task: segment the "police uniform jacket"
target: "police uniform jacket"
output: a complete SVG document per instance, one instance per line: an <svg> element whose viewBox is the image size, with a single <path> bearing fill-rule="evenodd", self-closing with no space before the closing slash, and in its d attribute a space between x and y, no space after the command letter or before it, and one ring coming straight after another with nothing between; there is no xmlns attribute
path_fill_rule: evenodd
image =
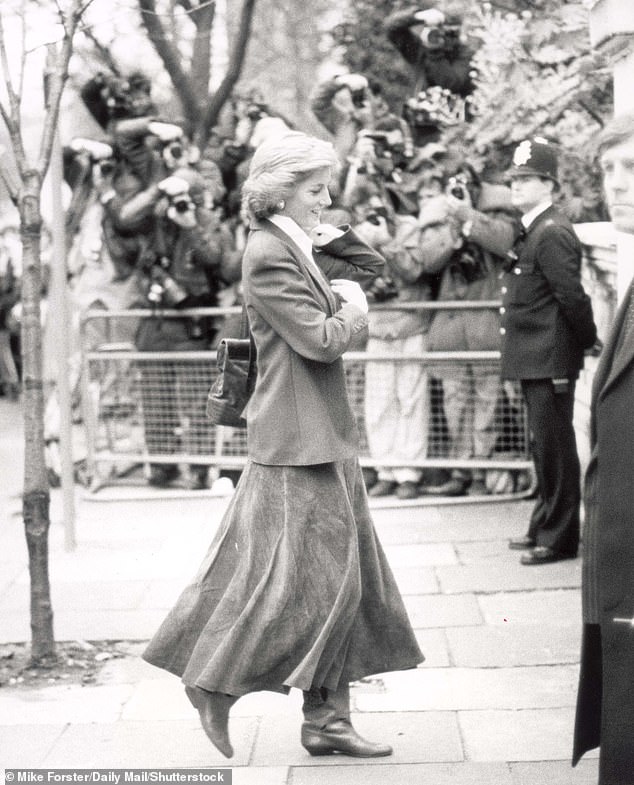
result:
<svg viewBox="0 0 634 785"><path fill-rule="evenodd" d="M596 332L590 299L581 285L581 246L570 221L552 205L535 218L509 260L502 284L501 358L501 374L504 379L576 378L583 365L584 351L595 343Z"/></svg>
<svg viewBox="0 0 634 785"><path fill-rule="evenodd" d="M356 337L367 330L368 318L356 305L342 304L329 285L329 278L348 278L363 284L370 283L383 269L383 258L365 244L349 229L313 255L320 269L311 264L296 244L269 220L253 223L243 258L243 289L250 325L257 351L257 379L255 389L245 410L249 458L255 462L270 465L308 465L346 460L358 454L358 430L348 401L342 356Z"/></svg>

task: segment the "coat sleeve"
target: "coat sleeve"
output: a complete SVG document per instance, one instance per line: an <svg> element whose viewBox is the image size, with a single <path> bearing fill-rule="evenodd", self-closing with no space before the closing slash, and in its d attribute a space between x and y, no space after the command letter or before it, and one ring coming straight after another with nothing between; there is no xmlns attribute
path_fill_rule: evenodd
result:
<svg viewBox="0 0 634 785"><path fill-rule="evenodd" d="M565 318L572 327L580 345L585 349L589 348L594 344L597 335L590 297L585 293L580 280L580 263L581 255L577 239L571 231L564 227L556 225L550 225L545 228L538 240L537 255L538 263Z"/></svg>
<svg viewBox="0 0 634 785"><path fill-rule="evenodd" d="M325 363L334 362L348 349L353 337L367 327L368 318L356 305L344 304L334 315L329 316L316 298L296 259L288 252L281 249L279 253L257 253L251 258L245 256L245 292L247 305L253 308L260 316L295 352L308 359Z"/></svg>
<svg viewBox="0 0 634 785"><path fill-rule="evenodd" d="M383 271L385 260L379 253L363 242L357 234L349 227L339 227L344 229L344 234L324 246L314 254L315 260L324 274L328 279L343 278L355 281L363 287L371 284Z"/></svg>

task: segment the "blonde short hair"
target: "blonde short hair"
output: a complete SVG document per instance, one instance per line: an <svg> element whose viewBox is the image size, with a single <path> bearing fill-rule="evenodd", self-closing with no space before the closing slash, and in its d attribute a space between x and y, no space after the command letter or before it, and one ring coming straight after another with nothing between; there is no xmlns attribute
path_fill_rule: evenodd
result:
<svg viewBox="0 0 634 785"><path fill-rule="evenodd" d="M251 160L248 177L242 188L242 216L247 221L269 217L278 210L278 204L290 196L300 182L317 169L327 167L337 169L339 162L334 148L331 143L303 133L291 131L276 138L267 140L257 147Z"/></svg>

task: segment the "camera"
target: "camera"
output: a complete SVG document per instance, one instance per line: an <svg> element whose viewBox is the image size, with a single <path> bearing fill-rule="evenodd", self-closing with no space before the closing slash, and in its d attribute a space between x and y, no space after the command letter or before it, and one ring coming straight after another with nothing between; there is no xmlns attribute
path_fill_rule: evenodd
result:
<svg viewBox="0 0 634 785"><path fill-rule="evenodd" d="M367 291L367 295L372 298L375 302L380 303L385 302L398 296L398 289L392 278L387 275L376 277Z"/></svg>
<svg viewBox="0 0 634 785"><path fill-rule="evenodd" d="M456 176L449 178L447 185L447 194L452 196L457 199L464 201L468 201L470 198L467 182L461 175L456 175Z"/></svg>
<svg viewBox="0 0 634 785"><path fill-rule="evenodd" d="M437 26L424 27L420 34L420 37L424 47L430 50L452 50L458 45L460 38L460 26L454 25Z"/></svg>
<svg viewBox="0 0 634 785"><path fill-rule="evenodd" d="M376 226L380 226L380 218L387 220L388 214L387 208L383 206L373 208L373 209L367 213L364 220L369 222Z"/></svg>
<svg viewBox="0 0 634 785"><path fill-rule="evenodd" d="M188 292L160 266L154 266L151 271L150 285L147 294L147 298L150 303L155 306L162 306L175 308L181 305L188 297Z"/></svg>
<svg viewBox="0 0 634 785"><path fill-rule="evenodd" d="M195 209L194 203L191 199L188 194L180 194L175 196L170 199L170 203L178 213L186 213L187 211Z"/></svg>

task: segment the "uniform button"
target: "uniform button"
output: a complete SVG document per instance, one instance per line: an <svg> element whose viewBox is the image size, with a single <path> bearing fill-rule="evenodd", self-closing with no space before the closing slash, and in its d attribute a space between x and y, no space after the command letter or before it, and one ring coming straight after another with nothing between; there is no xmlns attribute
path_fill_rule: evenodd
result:
<svg viewBox="0 0 634 785"><path fill-rule="evenodd" d="M502 294L506 294L507 292L508 291L506 286L502 286L504 287L501 287L501 292Z"/></svg>
<svg viewBox="0 0 634 785"><path fill-rule="evenodd" d="M513 271L515 273L513 274L520 275L521 273L521 268L519 267L515 267Z"/></svg>
<svg viewBox="0 0 634 785"><path fill-rule="evenodd" d="M506 310L503 306L499 308L500 315L501 314L505 314Z"/></svg>
<svg viewBox="0 0 634 785"><path fill-rule="evenodd" d="M506 333L506 331L504 327L501 327L500 329L500 333L501 335L505 335Z"/></svg>

